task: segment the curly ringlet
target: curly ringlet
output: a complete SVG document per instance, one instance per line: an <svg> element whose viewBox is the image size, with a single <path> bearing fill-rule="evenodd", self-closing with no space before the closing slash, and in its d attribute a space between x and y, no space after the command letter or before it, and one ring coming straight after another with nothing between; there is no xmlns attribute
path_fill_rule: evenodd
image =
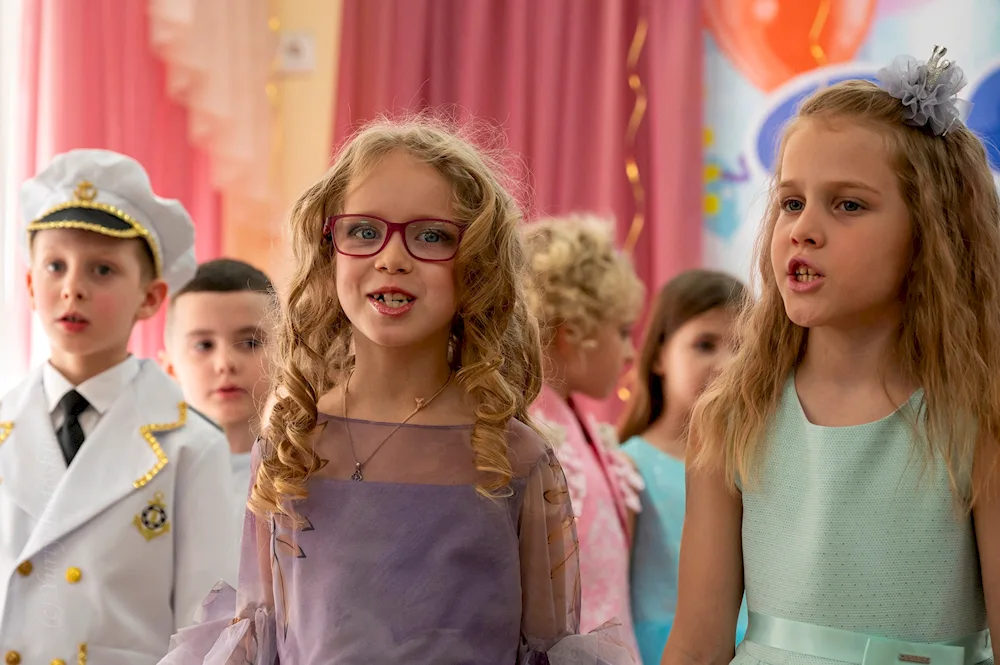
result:
<svg viewBox="0 0 1000 665"><path fill-rule="evenodd" d="M1000 443L1000 385L995 376L1000 360L1000 203L982 142L960 122L943 136L935 136L930 129L905 125L901 102L869 81L848 81L825 88L808 98L784 133L765 217L755 247L757 269L754 281L761 295L754 305L744 310L738 324L739 352L695 408L692 425L699 450L694 462L697 468L723 470L734 492L739 481L749 487L760 470L767 430L786 380L803 355L807 332L788 319L771 264L770 245L780 210L775 188L781 177L781 160L788 138L803 121L863 123L881 133L892 151L901 194L908 206L913 229L912 259L904 293L904 316L893 359L923 387L926 437L914 438L923 459L932 465L938 458L945 462L955 499L968 510L977 504L997 470L978 463L969 488L960 481L974 459Z"/></svg>
<svg viewBox="0 0 1000 665"><path fill-rule="evenodd" d="M532 222L523 231L530 265L530 286L528 293L530 308L540 322L543 348L549 346L559 326L569 325L580 339L587 339L602 324L608 322L624 323L637 316L642 306L645 288L627 256L615 247L613 220L586 213L572 213L564 216L545 218Z"/></svg>
<svg viewBox="0 0 1000 665"><path fill-rule="evenodd" d="M381 118L361 128L346 142L329 171L297 200L289 221L294 270L282 301L273 354L275 396L264 435L265 441L249 505L257 515L284 515L298 521L293 504L307 498L309 478L325 463L311 450L317 423L317 399L335 386L353 365L352 327L339 302L335 287L335 250L321 237L325 217L343 212L344 199L352 184L376 168L388 155L401 150L435 168L454 188L454 221L466 226L455 267L458 306L453 333L452 362L458 384L476 398L478 404L471 440L481 481L476 490L487 497L507 494L513 472L508 456L506 429L511 417L531 425L527 408L540 392L541 359L538 326L527 307L524 291L526 260L518 229L524 217L515 197L517 183L501 165L506 153L502 147L479 149L495 132L467 122L463 128L425 114L404 119Z"/></svg>

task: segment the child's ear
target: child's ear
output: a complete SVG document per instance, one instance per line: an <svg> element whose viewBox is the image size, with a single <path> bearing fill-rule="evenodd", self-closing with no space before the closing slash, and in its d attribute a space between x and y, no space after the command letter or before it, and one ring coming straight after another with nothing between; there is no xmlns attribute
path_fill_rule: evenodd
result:
<svg viewBox="0 0 1000 665"><path fill-rule="evenodd" d="M31 272L30 267L26 273L26 287L29 298L30 307L33 312L35 309L35 303L33 285L33 281Z"/></svg>
<svg viewBox="0 0 1000 665"><path fill-rule="evenodd" d="M566 323L557 327L555 332L554 343L556 351L561 357L567 360L578 360L582 358L581 354L592 352L598 345L596 340L584 337L579 327L571 323Z"/></svg>
<svg viewBox="0 0 1000 665"><path fill-rule="evenodd" d="M168 294L168 286L163 280L155 279L150 282L146 287L145 296L141 304L137 313L137 320L145 320L150 318L156 314L166 299Z"/></svg>
<svg viewBox="0 0 1000 665"><path fill-rule="evenodd" d="M165 349L158 351L157 358L157 362L163 371L171 377L176 379L176 374L168 353Z"/></svg>
<svg viewBox="0 0 1000 665"><path fill-rule="evenodd" d="M565 323L556 327L553 338L553 342L556 348L560 353L565 354L569 352L575 352L579 347L582 340L582 336L577 326L571 323Z"/></svg>

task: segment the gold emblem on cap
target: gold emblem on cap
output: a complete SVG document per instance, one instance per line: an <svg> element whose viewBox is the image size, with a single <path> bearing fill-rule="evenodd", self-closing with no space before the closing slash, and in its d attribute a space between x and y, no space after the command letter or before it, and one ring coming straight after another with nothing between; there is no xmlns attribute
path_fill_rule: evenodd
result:
<svg viewBox="0 0 1000 665"><path fill-rule="evenodd" d="M84 180L78 184L74 192L74 197L79 201L91 202L97 197L97 190L91 182Z"/></svg>

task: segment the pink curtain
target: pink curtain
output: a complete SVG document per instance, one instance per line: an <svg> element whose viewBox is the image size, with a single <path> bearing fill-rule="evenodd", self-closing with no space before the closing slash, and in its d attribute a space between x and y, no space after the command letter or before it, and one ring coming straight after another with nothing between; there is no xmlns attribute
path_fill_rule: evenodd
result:
<svg viewBox="0 0 1000 665"><path fill-rule="evenodd" d="M130 155L144 165L158 195L181 200L196 223L196 252L200 261L218 256L220 249L220 199L212 184L207 156L190 144L187 111L166 96L164 64L150 50L147 3L130 0L24 0L22 110L25 127L23 170L26 178L38 172L55 155L74 148L104 148ZM157 317L136 327L131 340L132 351L141 356L153 356L162 346L163 310Z"/></svg>
<svg viewBox="0 0 1000 665"><path fill-rule="evenodd" d="M334 139L337 146L357 125L379 114L446 105L455 108L460 118L477 117L504 128L510 149L520 154L529 170L535 215L590 211L615 216L621 242L632 236L634 261L651 293L679 271L701 264L702 208L702 26L699 0L507 0L500 2L457 0L345 0ZM613 419L620 406L614 398L606 405L587 405L604 418ZM641 190L638 195L626 175L626 159L634 158ZM640 121L632 142L626 137L630 121ZM629 51L636 47L639 58L629 67ZM635 105L642 96L649 103L644 113ZM633 228L637 212L645 222Z"/></svg>

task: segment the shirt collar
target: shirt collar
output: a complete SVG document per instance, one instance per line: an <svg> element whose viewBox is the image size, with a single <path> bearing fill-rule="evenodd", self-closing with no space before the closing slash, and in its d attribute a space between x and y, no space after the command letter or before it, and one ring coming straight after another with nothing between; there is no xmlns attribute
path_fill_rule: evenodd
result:
<svg viewBox="0 0 1000 665"><path fill-rule="evenodd" d="M100 415L104 414L137 376L140 370L140 363L134 355L129 355L124 361L85 381L76 387L48 362L43 365L43 388L47 399L49 412L53 413L64 395L75 388Z"/></svg>
<svg viewBox="0 0 1000 665"><path fill-rule="evenodd" d="M574 409L572 403L569 399L565 399L553 388L547 384L543 384L540 393L535 403L540 410L550 418L557 419L562 423L571 422L578 418Z"/></svg>

